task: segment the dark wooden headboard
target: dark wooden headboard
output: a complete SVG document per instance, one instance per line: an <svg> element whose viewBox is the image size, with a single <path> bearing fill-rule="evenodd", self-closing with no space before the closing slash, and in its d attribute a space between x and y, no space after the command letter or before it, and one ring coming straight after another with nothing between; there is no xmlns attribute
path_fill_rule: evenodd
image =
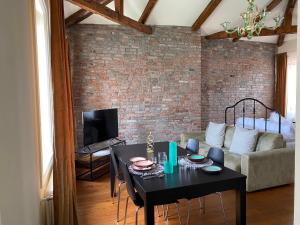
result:
<svg viewBox="0 0 300 225"><path fill-rule="evenodd" d="M236 107L241 104L242 106L242 112L243 126L244 129L245 125L245 120L246 110L245 108L246 102L252 102L252 111L251 109L253 116L253 129L255 129L256 116L257 114L256 109L258 104L263 107L264 112L265 116L264 115L265 123L265 131L267 131L268 116L268 112L270 111L272 112L273 111L277 113L279 117L278 124L279 122L279 128L278 132L281 133L281 117L280 113L275 110L271 108L266 106L265 104L258 100L253 98L245 98L240 100L233 105L226 108L225 111L225 122L227 125L228 119L228 113L229 109L233 109L233 117L234 127L236 124Z"/></svg>

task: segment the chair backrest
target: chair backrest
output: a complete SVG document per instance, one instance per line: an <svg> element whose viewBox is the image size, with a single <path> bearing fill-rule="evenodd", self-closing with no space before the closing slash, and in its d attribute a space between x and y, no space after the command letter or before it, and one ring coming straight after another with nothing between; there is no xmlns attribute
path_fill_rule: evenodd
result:
<svg viewBox="0 0 300 225"><path fill-rule="evenodd" d="M137 195L134 188L133 184L132 177L129 172L128 168L125 162L121 161L119 161L119 165L125 181L128 194L132 199L135 204L137 197Z"/></svg>
<svg viewBox="0 0 300 225"><path fill-rule="evenodd" d="M120 175L119 177L120 174L119 173L118 161L117 163L116 157L113 151L111 149L110 151L111 157L111 161L112 161L116 177L119 179Z"/></svg>
<svg viewBox="0 0 300 225"><path fill-rule="evenodd" d="M222 149L214 147L211 147L208 152L207 157L214 161L214 163L216 163L222 166L224 166L224 153Z"/></svg>
<svg viewBox="0 0 300 225"><path fill-rule="evenodd" d="M198 153L199 147L199 141L200 140L191 138L189 139L188 139L186 147L186 150L188 150L192 152Z"/></svg>

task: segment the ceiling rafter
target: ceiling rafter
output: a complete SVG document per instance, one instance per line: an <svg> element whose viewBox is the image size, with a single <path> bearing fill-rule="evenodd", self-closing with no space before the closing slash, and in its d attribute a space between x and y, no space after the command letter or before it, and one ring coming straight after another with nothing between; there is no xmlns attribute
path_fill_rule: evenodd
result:
<svg viewBox="0 0 300 225"><path fill-rule="evenodd" d="M267 5L266 10L268 12L270 12L271 11L279 5L282 1L283 0L273 0Z"/></svg>
<svg viewBox="0 0 300 225"><path fill-rule="evenodd" d="M157 2L157 0L149 0L146 6L139 19L138 22L145 24L148 18L151 13Z"/></svg>
<svg viewBox="0 0 300 225"><path fill-rule="evenodd" d="M297 33L297 25L286 28L280 27L274 30L262 29L260 34L255 36L270 36L284 34L290 34ZM223 31L208 35L204 37L208 40L221 39L233 38L237 38L240 37L236 34L238 33L229 34Z"/></svg>
<svg viewBox="0 0 300 225"><path fill-rule="evenodd" d="M66 27L71 27L71 26L76 24L79 23L94 14L90 12L83 9L81 9L72 14L68 17L65 20ZM114 0L102 0L97 2L99 2L99 4L107 5Z"/></svg>
<svg viewBox="0 0 300 225"><path fill-rule="evenodd" d="M288 28L292 26L292 23L293 11L297 0L289 0L285 11L284 17L284 21L281 27ZM285 34L281 34L278 36L277 45L278 47L282 46L284 42L285 36Z"/></svg>
<svg viewBox="0 0 300 225"><path fill-rule="evenodd" d="M125 14L124 13L123 10L124 12L124 1L122 0L114 0L115 6L115 11L121 15Z"/></svg>
<svg viewBox="0 0 300 225"><path fill-rule="evenodd" d="M213 12L221 2L223 0L211 0L204 10L197 19L192 26L192 31L198 31L200 29L202 25L208 18Z"/></svg>
<svg viewBox="0 0 300 225"><path fill-rule="evenodd" d="M143 24L130 18L123 15L121 15L113 10L103 5L96 2L88 2L84 0L67 0L70 2L94 14L97 14L102 16L110 20L120 24L123 25L133 28L141 32L148 34L152 34L152 28L149 26Z"/></svg>

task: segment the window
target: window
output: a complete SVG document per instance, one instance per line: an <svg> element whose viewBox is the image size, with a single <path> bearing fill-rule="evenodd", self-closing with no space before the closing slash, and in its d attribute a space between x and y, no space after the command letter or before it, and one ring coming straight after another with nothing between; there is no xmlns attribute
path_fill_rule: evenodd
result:
<svg viewBox="0 0 300 225"><path fill-rule="evenodd" d="M297 60L296 55L292 54L288 54L288 58L287 77L287 83L286 102L286 117L291 120L294 121L295 121L296 106L296 86L297 68L296 63Z"/></svg>
<svg viewBox="0 0 300 225"><path fill-rule="evenodd" d="M37 51L38 73L39 97L40 123L41 145L41 161L42 181L43 185L50 186L47 184L51 183L52 166L53 150L53 117L52 94L52 88L50 58L50 49L49 45L50 39L49 24L47 6L44 0L35 0L36 22L36 47Z"/></svg>

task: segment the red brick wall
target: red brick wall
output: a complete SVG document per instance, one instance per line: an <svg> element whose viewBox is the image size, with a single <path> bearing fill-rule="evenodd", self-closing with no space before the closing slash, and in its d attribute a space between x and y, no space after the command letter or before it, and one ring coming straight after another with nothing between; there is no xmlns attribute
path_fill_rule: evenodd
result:
<svg viewBox="0 0 300 225"><path fill-rule="evenodd" d="M224 122L224 111L226 107L232 105L239 100L243 98L250 97L259 99L269 107L273 106L274 71L274 60L276 48L274 44L261 43L257 42L241 41L234 43L230 40L219 40L209 41L202 39L202 64L201 110L202 129L206 127L209 121L220 122ZM245 108L252 118L252 105ZM258 105L257 112L262 116L263 110ZM241 116L241 109L237 109L237 116Z"/></svg>
<svg viewBox="0 0 300 225"><path fill-rule="evenodd" d="M137 143L146 142L147 132L152 131L156 141L173 140L178 140L181 133L187 131L197 131L205 127L208 121L224 122L224 108L242 97L256 97L271 106L273 90L274 58L275 46L270 44L243 42L233 43L229 41L209 41L201 40L200 34L191 32L189 27L155 27L153 35L145 35L139 32L120 26L92 25L75 25L69 31L71 67L73 79L73 95L75 115L75 122L77 145L82 146L82 135L81 112L97 109L102 109L115 107L119 109L119 135L130 143Z"/></svg>
<svg viewBox="0 0 300 225"><path fill-rule="evenodd" d="M181 133L188 130L193 131L200 129L201 117L201 38L199 34L190 32L190 28L174 27L155 27L153 35L148 35L120 26L86 25L77 25L69 30L70 42L71 67L73 79L73 95L75 115L75 123L78 145L82 146L82 135L81 112L96 109L101 109L115 107L119 109L119 135L130 143L145 142L148 132L152 131L155 141L178 140Z"/></svg>

